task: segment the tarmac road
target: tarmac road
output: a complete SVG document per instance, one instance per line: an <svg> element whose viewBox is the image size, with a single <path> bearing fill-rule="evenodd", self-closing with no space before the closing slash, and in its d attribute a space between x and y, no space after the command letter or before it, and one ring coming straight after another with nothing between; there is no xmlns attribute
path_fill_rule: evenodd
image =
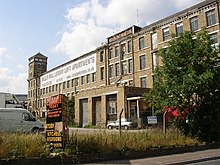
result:
<svg viewBox="0 0 220 165"><path fill-rule="evenodd" d="M177 154L166 156L155 157L147 158L132 160L124 160L108 161L104 162L92 163L90 164L104 164L113 165L111 164L118 165L124 164L141 165L183 165L187 164L200 165L220 165L220 149L211 149L207 150L194 152L185 153L181 154Z"/></svg>

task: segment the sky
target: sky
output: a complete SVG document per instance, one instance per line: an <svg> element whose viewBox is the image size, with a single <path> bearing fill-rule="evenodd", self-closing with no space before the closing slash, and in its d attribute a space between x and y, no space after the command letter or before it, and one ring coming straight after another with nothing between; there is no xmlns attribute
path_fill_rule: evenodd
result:
<svg viewBox="0 0 220 165"><path fill-rule="evenodd" d="M142 27L146 26L163 18L203 1L202 0L121 0L0 0L0 92L9 92L15 94L27 94L28 83L27 85L28 59L39 52L48 57L48 70L58 66L68 61L91 51L100 46L106 42L106 38L115 34L134 25Z"/></svg>

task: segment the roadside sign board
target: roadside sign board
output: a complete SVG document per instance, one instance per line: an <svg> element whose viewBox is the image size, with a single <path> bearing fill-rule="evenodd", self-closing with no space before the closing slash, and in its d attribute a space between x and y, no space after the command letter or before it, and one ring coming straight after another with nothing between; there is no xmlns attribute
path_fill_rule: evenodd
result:
<svg viewBox="0 0 220 165"><path fill-rule="evenodd" d="M52 96L47 99L47 105L46 103L47 108L46 125L46 138L47 142L51 143L54 149L55 148L64 148L64 146L68 141L69 134L68 125L68 97L64 96L66 95L58 94L60 95Z"/></svg>
<svg viewBox="0 0 220 165"><path fill-rule="evenodd" d="M147 116L148 125L149 124L157 124L157 117L155 116Z"/></svg>

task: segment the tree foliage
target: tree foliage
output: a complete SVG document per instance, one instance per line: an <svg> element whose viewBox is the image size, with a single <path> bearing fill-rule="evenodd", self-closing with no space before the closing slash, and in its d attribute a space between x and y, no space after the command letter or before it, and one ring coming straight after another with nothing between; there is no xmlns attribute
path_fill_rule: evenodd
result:
<svg viewBox="0 0 220 165"><path fill-rule="evenodd" d="M73 125L74 124L75 114L75 97L73 96L69 99L68 103L68 107L69 117L68 121L69 119L69 125Z"/></svg>
<svg viewBox="0 0 220 165"><path fill-rule="evenodd" d="M200 139L208 141L217 140L216 135L220 136L220 110L219 105L220 101L220 70L217 64L218 58L218 49L216 49L212 46L212 42L208 33L204 30L203 30L195 35L190 32L184 32L179 38L173 38L169 43L169 47L159 50L159 55L162 60L162 66L157 67L155 74L155 81L152 90L147 94L145 96L147 100L154 103L154 106L162 112L162 107L166 106L171 107L175 107L178 111L177 125L184 131L184 133L199 137ZM186 123L186 118L190 122Z"/></svg>

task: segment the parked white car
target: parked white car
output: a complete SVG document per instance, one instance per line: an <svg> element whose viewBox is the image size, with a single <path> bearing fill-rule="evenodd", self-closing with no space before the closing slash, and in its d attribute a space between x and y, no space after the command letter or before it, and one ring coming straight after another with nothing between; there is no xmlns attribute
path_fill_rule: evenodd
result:
<svg viewBox="0 0 220 165"><path fill-rule="evenodd" d="M122 118L121 121L121 128L123 128L127 130L127 129L132 128L133 124L133 122L131 122L124 118ZM107 127L108 129L119 128L119 119L117 119L117 120L111 123L107 124Z"/></svg>

